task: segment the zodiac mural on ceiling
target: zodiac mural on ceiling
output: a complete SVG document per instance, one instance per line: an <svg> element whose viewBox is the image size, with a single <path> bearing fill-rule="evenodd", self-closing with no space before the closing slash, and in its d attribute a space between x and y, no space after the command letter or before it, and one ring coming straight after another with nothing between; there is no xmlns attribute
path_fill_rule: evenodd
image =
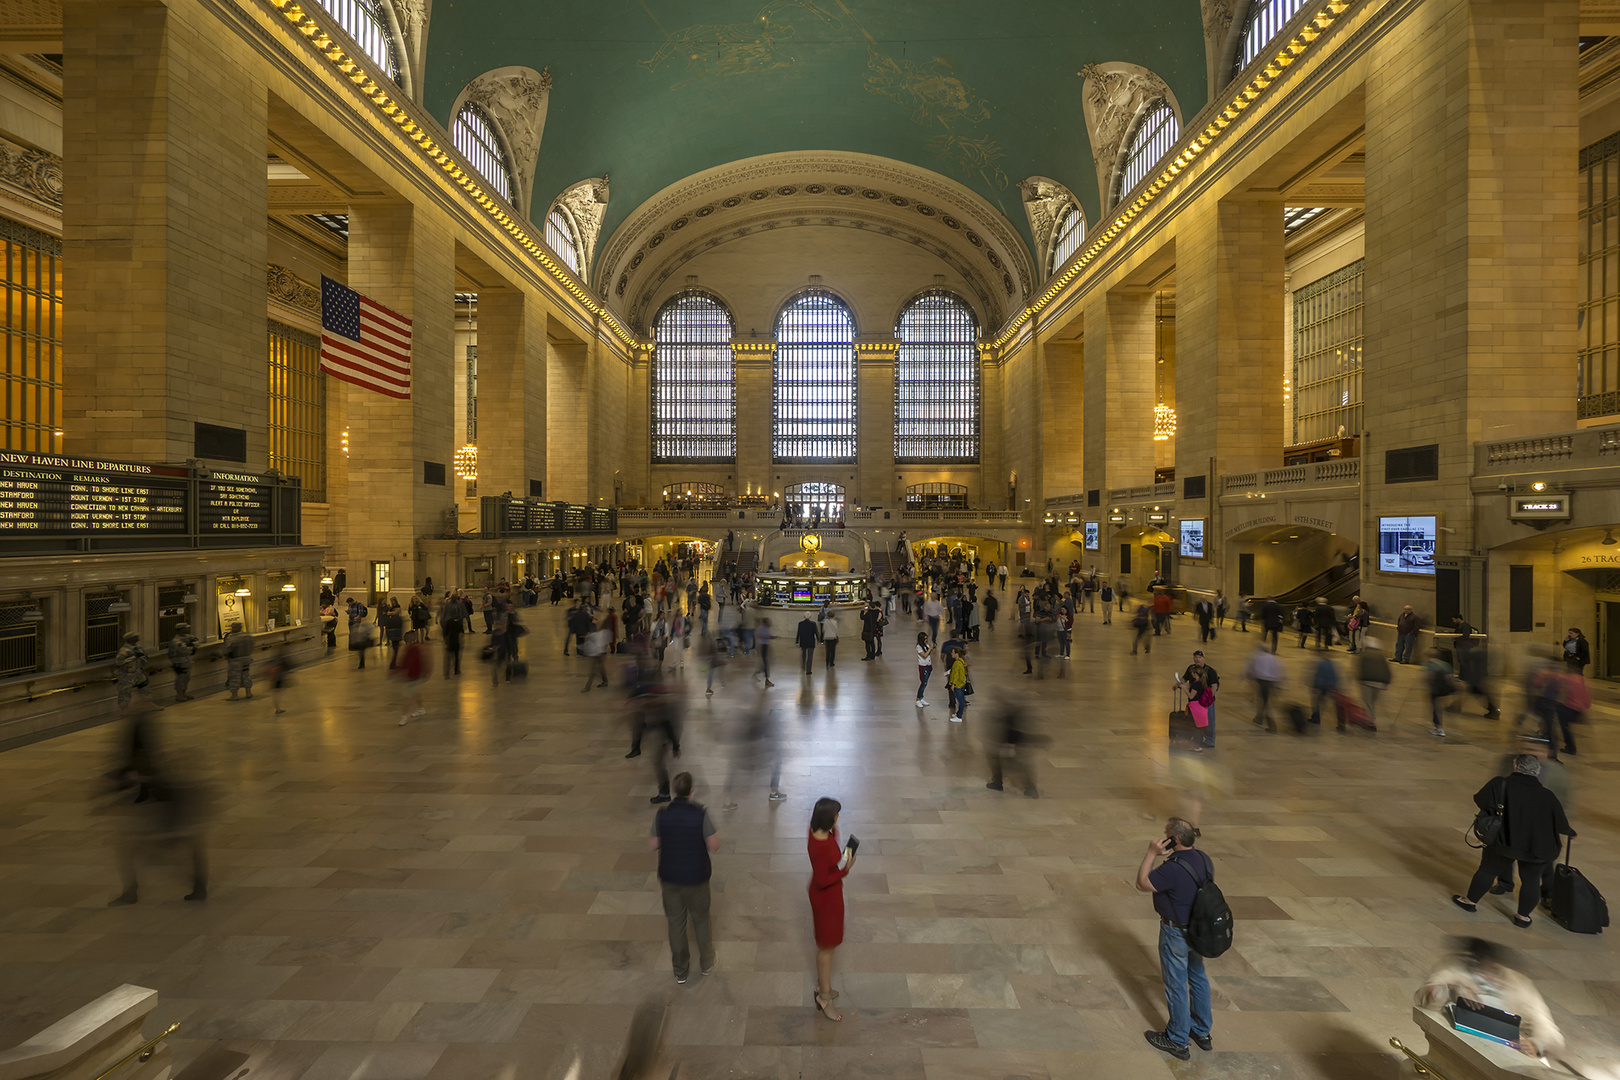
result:
<svg viewBox="0 0 1620 1080"><path fill-rule="evenodd" d="M1008 186L1008 178L997 162L1005 155L999 143L987 136L971 137L958 133L956 126L962 123L978 124L990 118L992 106L956 75L947 60L936 57L924 64L887 55L869 42L867 91L913 109L910 118L915 124L945 129L928 137L927 148L952 160L962 171L979 175L988 185L1002 190Z"/></svg>
<svg viewBox="0 0 1620 1080"><path fill-rule="evenodd" d="M637 63L646 70L655 71L666 62L680 56L686 56L689 77L671 86L676 89L703 77L725 77L756 73L790 66L795 60L782 47L797 34L794 24L782 20L795 15L794 8L815 16L834 29L842 28L842 20L815 0L771 0L760 11L756 21L745 23L715 24L695 24L673 32L654 55Z"/></svg>

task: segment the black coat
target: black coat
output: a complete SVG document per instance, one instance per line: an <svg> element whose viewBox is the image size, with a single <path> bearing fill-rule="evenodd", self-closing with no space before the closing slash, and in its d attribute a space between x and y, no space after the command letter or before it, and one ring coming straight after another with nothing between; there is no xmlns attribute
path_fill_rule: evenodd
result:
<svg viewBox="0 0 1620 1080"><path fill-rule="evenodd" d="M1558 798L1534 777L1514 772L1505 778L1497 777L1486 783L1473 798L1480 810L1494 811L1499 798L1503 804L1504 829L1498 849L1516 860L1538 862L1555 861L1562 847L1562 836L1574 836Z"/></svg>

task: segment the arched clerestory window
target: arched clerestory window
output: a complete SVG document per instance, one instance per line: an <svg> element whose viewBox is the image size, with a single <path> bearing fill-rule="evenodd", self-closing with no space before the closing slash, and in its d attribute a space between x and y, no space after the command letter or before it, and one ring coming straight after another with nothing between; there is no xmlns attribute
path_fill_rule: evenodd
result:
<svg viewBox="0 0 1620 1080"><path fill-rule="evenodd" d="M545 239L547 244L569 267L575 275L579 274L583 265L583 258L573 224L560 209L552 208L545 221Z"/></svg>
<svg viewBox="0 0 1620 1080"><path fill-rule="evenodd" d="M782 463L839 463L856 461L857 411L857 366L854 345L855 321L848 307L835 295L819 288L798 293L782 309L776 322L773 391L773 460Z"/></svg>
<svg viewBox="0 0 1620 1080"><path fill-rule="evenodd" d="M488 115L474 102L469 101L462 105L452 125L452 140L454 145L484 180L508 203L515 205L515 185L512 168L504 145Z"/></svg>
<svg viewBox="0 0 1620 1080"><path fill-rule="evenodd" d="M896 323L894 453L896 462L976 463L979 457L980 391L977 320L970 306L956 294L938 288L921 294L905 306Z"/></svg>
<svg viewBox="0 0 1620 1080"><path fill-rule="evenodd" d="M670 298L660 309L654 321L654 344L651 376L652 460L663 463L730 462L736 459L735 369L730 341L735 327L732 315L722 302L705 292L687 291Z"/></svg>
<svg viewBox="0 0 1620 1080"><path fill-rule="evenodd" d="M400 61L390 22L380 6L383 0L318 0L321 6L334 17L340 26L355 42L370 60L396 84L400 82Z"/></svg>
<svg viewBox="0 0 1620 1080"><path fill-rule="evenodd" d="M1250 0L1249 9L1236 52L1233 75L1241 71L1256 59L1305 5L1305 0Z"/></svg>
<svg viewBox="0 0 1620 1080"><path fill-rule="evenodd" d="M1133 133L1122 161L1120 185L1115 199L1121 199L1146 177L1172 147L1179 137L1179 123L1173 109L1167 101L1159 99L1144 110L1144 114Z"/></svg>
<svg viewBox="0 0 1620 1080"><path fill-rule="evenodd" d="M1054 273L1065 265L1079 248L1086 235L1086 224L1083 212L1071 202L1061 213L1054 229L1048 273Z"/></svg>

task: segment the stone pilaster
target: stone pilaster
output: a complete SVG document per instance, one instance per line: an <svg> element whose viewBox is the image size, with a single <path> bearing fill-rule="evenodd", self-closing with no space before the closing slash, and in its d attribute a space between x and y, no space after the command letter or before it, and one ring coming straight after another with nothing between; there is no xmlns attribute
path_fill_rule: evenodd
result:
<svg viewBox="0 0 1620 1080"><path fill-rule="evenodd" d="M581 342L547 342L547 418L546 433L547 499L580 503L585 501L589 477L590 439L587 417L587 346Z"/></svg>
<svg viewBox="0 0 1620 1080"><path fill-rule="evenodd" d="M63 70L64 171L70 178L64 200L64 449L71 454L151 461L182 461L195 455L194 422L246 430L246 466L264 468L267 443L265 267L267 250L267 100L265 86L227 56L207 33L154 0L68 0L62 6L65 49L74 59Z"/></svg>
<svg viewBox="0 0 1620 1080"><path fill-rule="evenodd" d="M1111 570L1117 566L1112 554L1114 529L1107 521L1110 488L1151 484L1153 476L1152 414L1155 388L1154 325L1155 309L1153 293L1116 290L1104 293L1100 291L1087 298L1084 320L1084 349L1091 362L1083 364L1083 470L1085 490L1100 490L1101 507L1087 509L1087 517L1094 515L1101 521L1101 550L1095 555L1099 564Z"/></svg>
<svg viewBox="0 0 1620 1080"><path fill-rule="evenodd" d="M496 496L507 491L518 497L528 497L530 479L546 479L546 424L547 386L545 320L521 290L511 289L483 290L479 296L479 402L478 417L480 490Z"/></svg>
<svg viewBox="0 0 1620 1080"><path fill-rule="evenodd" d="M338 382L344 403L343 418L349 431L348 482L345 508L349 522L346 558L351 588L365 583L371 561L390 561L393 592L402 595L421 584L415 539L440 536L445 526L445 510L455 505L454 470L454 379L458 373L454 355L454 243L446 224L404 204L365 204L350 207L349 283L356 291L412 320L412 398L395 399L352 384ZM425 483L427 463L443 466L444 485Z"/></svg>
<svg viewBox="0 0 1620 1080"><path fill-rule="evenodd" d="M1475 547L1469 486L1474 442L1573 428L1577 290L1576 189L1579 116L1575 54L1579 13L1575 0L1433 0L1411 10L1393 35L1379 40L1366 70L1366 146L1365 467L1366 499L1360 550L1373 556L1379 514L1443 514L1439 554L1465 554ZM1386 450L1437 443L1439 482L1384 483ZM1374 604L1387 613L1407 601L1428 608L1429 579L1364 572Z"/></svg>
<svg viewBox="0 0 1620 1080"><path fill-rule="evenodd" d="M1084 351L1083 342L1049 342L1040 348L1043 356L1042 420L1041 429L1044 444L1042 458L1042 489L1045 498L1082 493L1085 480L1083 466L1084 454L1082 400L1083 396ZM1035 506L1037 513L1044 508Z"/></svg>

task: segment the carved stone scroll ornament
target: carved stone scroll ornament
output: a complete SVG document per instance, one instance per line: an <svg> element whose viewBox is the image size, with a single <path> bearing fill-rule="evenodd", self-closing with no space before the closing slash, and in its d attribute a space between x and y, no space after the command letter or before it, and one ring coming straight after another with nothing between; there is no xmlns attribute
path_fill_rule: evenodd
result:
<svg viewBox="0 0 1620 1080"><path fill-rule="evenodd" d="M0 180L18 189L35 199L55 207L61 207L63 202L64 182L61 158L47 152L28 148L0 139Z"/></svg>
<svg viewBox="0 0 1620 1080"><path fill-rule="evenodd" d="M1143 103L1163 98L1179 113L1176 101L1163 80L1145 67L1121 62L1086 65L1079 73L1084 78L1083 109L1097 170L1099 191L1104 193L1104 212L1110 209L1110 188L1116 160L1124 153L1131 123Z"/></svg>
<svg viewBox="0 0 1620 1080"><path fill-rule="evenodd" d="M552 81L548 68L540 72L526 67L505 67L482 74L468 86L463 98L479 105L499 127L511 154L516 186L514 203L520 212L528 214L528 195L531 188L546 118Z"/></svg>
<svg viewBox="0 0 1620 1080"><path fill-rule="evenodd" d="M271 300L306 313L319 320L321 313L321 293L316 286L300 278L288 268L271 262L267 267L267 283L269 296Z"/></svg>
<svg viewBox="0 0 1620 1080"><path fill-rule="evenodd" d="M581 255L585 262L582 277L589 281L589 273L609 198L609 175L591 178L575 184L564 190L557 201L574 225Z"/></svg>
<svg viewBox="0 0 1620 1080"><path fill-rule="evenodd" d="M1230 73L1231 59L1228 49L1232 26L1239 7L1248 8L1248 0L1200 0L1201 12L1206 50L1206 58L1211 94L1219 90Z"/></svg>
<svg viewBox="0 0 1620 1080"><path fill-rule="evenodd" d="M400 61L409 73L409 87L414 98L420 102L425 82L424 72L427 34L431 12L432 0L388 0L401 36L403 40L399 43Z"/></svg>
<svg viewBox="0 0 1620 1080"><path fill-rule="evenodd" d="M1070 190L1056 181L1042 176L1031 176L1019 182L1023 204L1030 227L1039 265L1043 271L1050 266L1052 249L1058 223L1064 209L1070 205L1078 207L1079 203Z"/></svg>

